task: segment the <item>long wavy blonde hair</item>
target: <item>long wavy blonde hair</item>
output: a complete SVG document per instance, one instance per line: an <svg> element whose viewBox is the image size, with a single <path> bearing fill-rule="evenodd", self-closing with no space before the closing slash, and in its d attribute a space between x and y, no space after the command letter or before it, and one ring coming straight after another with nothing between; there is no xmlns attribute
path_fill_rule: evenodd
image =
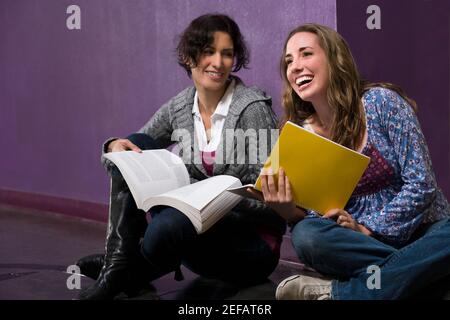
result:
<svg viewBox="0 0 450 320"><path fill-rule="evenodd" d="M315 109L311 103L301 99L291 86L287 78L287 65L285 61L286 49L287 44L291 37L300 32L308 32L314 34L318 37L319 44L324 51L327 58L329 74L329 86L327 90L327 99L334 115L332 125L330 129L332 141L352 149L356 149L361 145L365 130L364 108L361 100L362 94L374 86L383 87L396 91L416 110L416 103L405 95L401 88L389 83L369 83L361 79L360 75L348 45L344 39L334 30L325 26L310 23L299 26L290 32L285 42L280 63L280 68L283 84L282 105L284 109L284 115L281 125L283 126L288 120L296 123L301 124L315 113Z"/></svg>

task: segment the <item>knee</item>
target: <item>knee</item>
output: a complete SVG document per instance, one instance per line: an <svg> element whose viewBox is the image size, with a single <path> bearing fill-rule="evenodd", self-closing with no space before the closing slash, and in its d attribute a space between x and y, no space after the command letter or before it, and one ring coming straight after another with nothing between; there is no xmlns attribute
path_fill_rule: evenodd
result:
<svg viewBox="0 0 450 320"><path fill-rule="evenodd" d="M322 254L329 253L330 244L325 233L326 231L333 222L325 219L317 218L307 218L300 222L293 228L291 238L292 244L300 260L305 263L309 263Z"/></svg>
<svg viewBox="0 0 450 320"><path fill-rule="evenodd" d="M141 149L144 150L159 149L160 147L158 143L152 138L148 135L143 133L134 133L126 137L130 141Z"/></svg>
<svg viewBox="0 0 450 320"><path fill-rule="evenodd" d="M195 229L189 219L179 211L169 206L152 212L152 217L150 222L147 227L141 249L142 253L147 257L154 256L157 252L160 253L165 254L173 250L188 238L195 236L196 232Z"/></svg>
<svg viewBox="0 0 450 320"><path fill-rule="evenodd" d="M149 229L155 233L165 233L170 232L179 228L182 228L187 225L192 225L188 217L180 211L174 208L166 206L155 206L150 211L152 219L151 220L151 224L149 224Z"/></svg>

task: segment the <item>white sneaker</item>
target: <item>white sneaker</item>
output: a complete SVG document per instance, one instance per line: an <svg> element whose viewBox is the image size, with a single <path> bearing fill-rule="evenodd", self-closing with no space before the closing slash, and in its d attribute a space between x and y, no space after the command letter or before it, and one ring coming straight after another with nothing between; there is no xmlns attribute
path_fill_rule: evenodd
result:
<svg viewBox="0 0 450 320"><path fill-rule="evenodd" d="M331 280L327 280L303 275L294 275L283 280L278 286L276 290L276 300L331 300Z"/></svg>

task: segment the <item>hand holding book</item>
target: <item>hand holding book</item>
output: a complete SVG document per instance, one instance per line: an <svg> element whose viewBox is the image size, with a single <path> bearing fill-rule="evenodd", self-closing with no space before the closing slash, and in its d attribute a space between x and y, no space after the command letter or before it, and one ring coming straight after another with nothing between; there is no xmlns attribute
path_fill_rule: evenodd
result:
<svg viewBox="0 0 450 320"><path fill-rule="evenodd" d="M274 183L278 181L279 171L281 167L289 178L293 201L298 207L313 210L322 215L335 208L343 209L367 166L370 160L368 157L309 131L289 121L285 125L271 153L264 166L266 170L271 169ZM229 190L241 195L257 197L257 192L247 190L256 189L263 193L262 182L266 175L261 173L254 185L246 185L244 190Z"/></svg>
<svg viewBox="0 0 450 320"><path fill-rule="evenodd" d="M238 188L242 185L238 178L226 175L216 176L191 184L188 172L181 158L165 149L156 149L154 150L146 150L140 153L132 151L110 152L103 155L117 166L128 185L138 208L147 211L154 206L162 205L174 207L186 215L191 221L198 233L204 232L225 215L241 200L241 196L225 191L229 188Z"/></svg>
<svg viewBox="0 0 450 320"><path fill-rule="evenodd" d="M110 142L108 146L108 152L117 152L126 151L130 150L133 151L140 153L143 151L129 140L127 139L118 139Z"/></svg>
<svg viewBox="0 0 450 320"><path fill-rule="evenodd" d="M191 184L187 170L181 158L166 150L147 150L140 153L128 151L107 153L103 156L116 164L130 188L138 208L146 211L157 205L168 205L176 208L188 216L199 233L203 233L241 201L241 196L250 197L266 202L288 222L298 221L306 214L302 208L313 210L323 215L332 209L343 209L368 163L369 158L308 131L288 121L279 138L264 166L264 170L254 185L242 185L238 178L230 176L216 176ZM132 148L125 143L120 147Z"/></svg>
<svg viewBox="0 0 450 320"><path fill-rule="evenodd" d="M283 218L287 221L293 223L298 221L305 217L306 213L304 210L296 206L293 198L291 186L289 179L285 173L283 168L280 167L278 173L278 179L275 181L272 169L263 169L260 176L261 182L261 187L262 191L260 192L252 188L248 188L248 192L255 195L260 200L265 202L271 207Z"/></svg>

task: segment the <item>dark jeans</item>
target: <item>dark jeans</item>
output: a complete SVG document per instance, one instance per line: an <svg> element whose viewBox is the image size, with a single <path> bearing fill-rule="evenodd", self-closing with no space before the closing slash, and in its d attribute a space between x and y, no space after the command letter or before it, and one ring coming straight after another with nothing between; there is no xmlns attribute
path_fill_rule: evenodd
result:
<svg viewBox="0 0 450 320"><path fill-rule="evenodd" d="M447 285L450 274L450 219L447 218L421 228L414 234L411 242L400 248L395 248L363 234L340 226L335 222L329 219L312 217L308 217L296 225L292 231L292 241L299 258L307 265L321 273L337 280L332 280L332 299L394 299L413 298L424 289L434 284L445 280ZM379 268L380 289L374 288L375 273L371 267Z"/></svg>
<svg viewBox="0 0 450 320"><path fill-rule="evenodd" d="M278 263L278 257L252 227L240 222L231 214L225 217L204 233L198 235L189 219L176 209L168 207L158 207L157 210L151 209L152 219L147 228L141 251L146 258L160 269L173 270L182 264L194 272L208 278L215 278L234 283L244 285L262 281L270 275Z"/></svg>
<svg viewBox="0 0 450 320"><path fill-rule="evenodd" d="M194 227L188 218L178 210L170 207L161 206L150 209L152 218L147 227L142 245L141 251L145 258L155 267L163 273L167 273L178 269L181 263L192 271L204 277L215 278L238 284L248 284L262 281L270 275L277 265L279 256L272 251L254 227L240 220L230 213L201 235L197 234ZM157 144L149 136L142 134L133 134L127 138L143 150L159 148Z"/></svg>

